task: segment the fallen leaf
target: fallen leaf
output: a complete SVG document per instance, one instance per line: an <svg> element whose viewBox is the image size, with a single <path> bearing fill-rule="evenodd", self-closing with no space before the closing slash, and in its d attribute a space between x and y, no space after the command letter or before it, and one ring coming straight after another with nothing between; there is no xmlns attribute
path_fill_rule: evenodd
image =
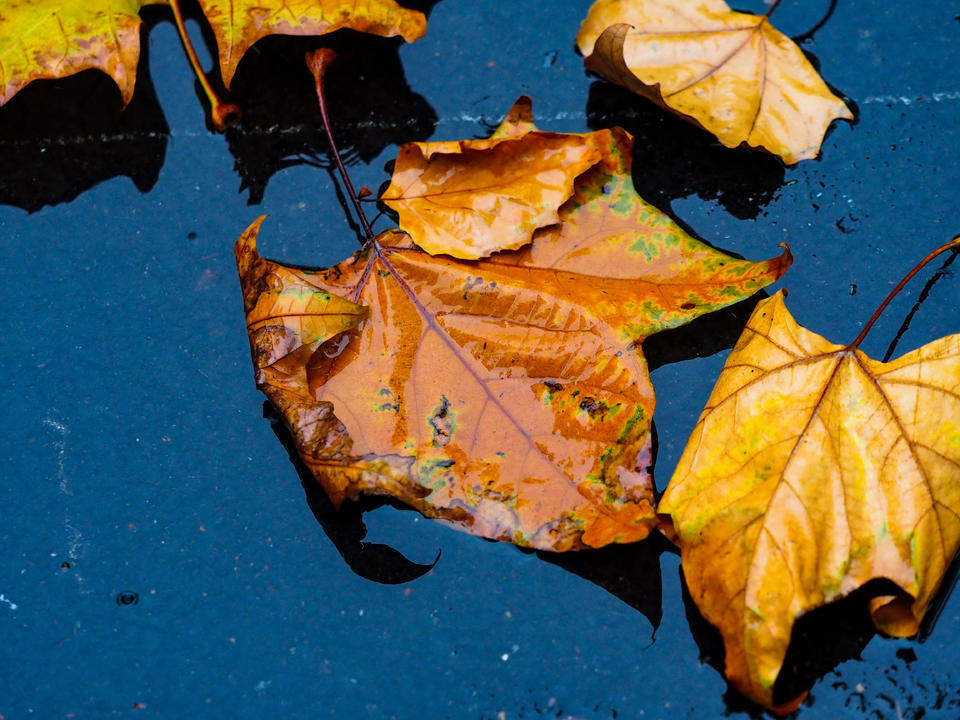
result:
<svg viewBox="0 0 960 720"><path fill-rule="evenodd" d="M854 119L850 110L842 100L833 94L794 42L774 28L767 17L731 11L724 0L596 0L577 35L577 43L589 69L704 127L729 148L745 144L768 150L790 164L818 155L827 127L837 118Z"/></svg>
<svg viewBox="0 0 960 720"><path fill-rule="evenodd" d="M161 3L165 0L91 0L87 2L63 2L59 0L20 0L17 4L7 3L0 14L0 38L8 39L0 49L0 106L6 102L21 89L34 80L65 77L89 69L100 69L115 80L120 89L124 105L132 98L140 52L140 19L138 12L144 5Z"/></svg>
<svg viewBox="0 0 960 720"><path fill-rule="evenodd" d="M89 2L50 0L20 0L15 4L7 3L0 15L0 37L11 39L0 50L0 106L33 80L65 77L90 68L100 69L117 81L125 105L132 99L140 53L140 7L151 4L168 4L168 0L93 0ZM240 0L199 0L217 40L221 73L228 87L243 55L257 40L271 34L320 35L345 28L383 36L401 36L410 42L424 35L427 21L422 13L400 7L392 0Z"/></svg>
<svg viewBox="0 0 960 720"><path fill-rule="evenodd" d="M399 36L410 42L422 37L426 30L426 18L421 12L404 8L391 0L269 0L198 0L217 40L220 68L224 83L229 88L237 67L247 50L263 37L275 34L306 36L323 35L343 28L386 37Z"/></svg>
<svg viewBox="0 0 960 720"><path fill-rule="evenodd" d="M758 305L727 362L688 443L658 509L670 518L682 552L682 567L690 593L706 619L720 630L726 647L726 676L742 693L768 708L793 709L803 698L774 698L774 686L783 664L795 620L811 610L850 593L874 578L887 578L903 592L872 599L872 619L881 632L900 637L914 634L960 542L960 334L942 338L887 364L873 360L859 350L836 345L798 325L786 309L781 292Z"/></svg>
<svg viewBox="0 0 960 720"><path fill-rule="evenodd" d="M606 144L601 158L559 213L561 223L539 231L530 245L483 260L467 261L425 253L402 231L383 232L348 260L322 271L295 270L261 258L256 249L260 218L239 238L236 249L258 386L286 418L302 458L336 504L364 493L392 495L424 513L479 535L541 549L566 550L643 539L655 522L653 490L649 474L654 393L639 345L645 337L740 300L778 278L790 264L789 253L759 264L735 259L696 240L634 193L630 174L631 138L624 130L597 132ZM312 286L324 311L333 295L368 308L368 317L354 325L358 312L349 306L335 310L335 322L326 332L300 337L302 319L292 323L279 316L300 316ZM299 299L265 323L259 297L283 295L291 282ZM331 335L338 324L351 329Z"/></svg>
<svg viewBox="0 0 960 720"><path fill-rule="evenodd" d="M603 140L598 133L569 134L538 131L533 122L530 97L521 96L489 139L410 143L400 147L391 183L380 199L399 214L399 223L418 246L432 254L444 253L462 259L477 259L502 250L516 249L530 242L537 229L557 223L559 207L573 195L575 179L602 160Z"/></svg>

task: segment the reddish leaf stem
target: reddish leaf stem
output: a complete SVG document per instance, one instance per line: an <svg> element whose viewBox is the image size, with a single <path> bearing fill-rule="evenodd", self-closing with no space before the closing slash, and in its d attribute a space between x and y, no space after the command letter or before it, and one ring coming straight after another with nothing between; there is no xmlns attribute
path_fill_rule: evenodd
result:
<svg viewBox="0 0 960 720"><path fill-rule="evenodd" d="M926 265L935 258L945 252L954 248L960 247L960 235L949 242L931 252L912 269L889 294L869 319L857 337L845 349L850 350L857 348L890 302L914 276Z"/></svg>
<svg viewBox="0 0 960 720"><path fill-rule="evenodd" d="M218 130L222 131L238 122L241 116L241 112L238 106L223 101L212 87L202 68L193 44L188 35L180 5L178 0L169 0L179 34L189 61L196 76L199 81L210 104L212 121Z"/></svg>
<svg viewBox="0 0 960 720"><path fill-rule="evenodd" d="M769 19L769 18L777 8L781 4L782 0L775 0L770 7L766 12L763 17L765 19Z"/></svg>
<svg viewBox="0 0 960 720"><path fill-rule="evenodd" d="M373 240L374 234L363 210L360 200L342 160L334 138L328 114L323 85L323 77L326 67L336 56L332 49L322 48L312 53L307 53L306 60L315 78L316 91L323 123L332 154L359 219L368 240Z"/></svg>

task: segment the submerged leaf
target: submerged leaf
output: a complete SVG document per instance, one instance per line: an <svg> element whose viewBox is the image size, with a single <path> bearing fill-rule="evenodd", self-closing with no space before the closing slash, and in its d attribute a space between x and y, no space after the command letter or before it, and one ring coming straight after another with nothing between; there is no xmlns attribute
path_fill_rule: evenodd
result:
<svg viewBox="0 0 960 720"><path fill-rule="evenodd" d="M693 598L706 618L719 629L725 642L727 678L745 695L769 708L782 701L773 692L797 618L880 577L900 586L902 594L872 599L872 619L881 632L900 637L914 634L960 542L960 334L942 338L889 363L876 362L858 350L836 345L798 325L786 310L781 292L759 304L728 360L689 441L658 510L670 516L682 553L683 572ZM781 710L793 708L803 698L785 699Z"/></svg>
<svg viewBox="0 0 960 720"><path fill-rule="evenodd" d="M562 223L539 232L531 245L476 262L426 254L401 230L383 233L346 261L324 271L293 270L259 257L255 244L261 218L236 243L258 386L280 410L296 439L300 455L336 504L364 493L389 494L430 515L482 536L547 550L566 550L643 539L655 523L653 492L649 472L654 394L639 343L646 337L742 299L778 278L790 264L789 254L759 264L736 259L697 241L635 194L630 177L631 137L619 129L597 133L607 143L602 158L559 212ZM370 309L367 319L324 342L319 333L297 341L299 330L280 317L265 325L256 309L263 290L281 294L288 282L314 287L324 303L331 293Z"/></svg>
<svg viewBox="0 0 960 720"><path fill-rule="evenodd" d="M600 161L604 147L604 133L569 134L538 131L533 123L530 97L521 96L489 139L409 143L400 148L391 184L380 199L399 213L399 222L416 244L431 254L443 253L462 259L477 259L499 251L518 248L530 242L537 229L557 223L559 207L573 195L575 179Z"/></svg>
<svg viewBox="0 0 960 720"><path fill-rule="evenodd" d="M833 94L794 42L774 28L766 17L731 11L724 0L596 0L578 34L577 43L589 69L703 126L729 148L745 144L768 150L790 164L817 156L828 126L837 118L853 119L851 111L842 100Z"/></svg>

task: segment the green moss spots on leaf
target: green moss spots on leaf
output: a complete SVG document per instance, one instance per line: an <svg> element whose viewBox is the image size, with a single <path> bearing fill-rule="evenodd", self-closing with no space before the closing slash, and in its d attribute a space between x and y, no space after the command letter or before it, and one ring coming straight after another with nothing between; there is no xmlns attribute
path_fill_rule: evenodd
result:
<svg viewBox="0 0 960 720"><path fill-rule="evenodd" d="M617 198L610 206L611 211L620 216L625 217L629 215L636 209L632 197L626 193L621 193Z"/></svg>
<svg viewBox="0 0 960 720"><path fill-rule="evenodd" d="M436 490L455 483L454 475L450 470L455 464L454 460L443 458L430 458L422 462L419 469L419 474L418 481L421 485Z"/></svg>
<svg viewBox="0 0 960 720"><path fill-rule="evenodd" d="M658 248L654 243L650 242L643 236L638 236L630 245L627 249L631 254L642 255L649 261L653 260L658 255Z"/></svg>
<svg viewBox="0 0 960 720"><path fill-rule="evenodd" d="M641 406L636 405L630 418L626 421L618 439L618 443L623 443L633 438L636 426L644 419L646 414Z"/></svg>

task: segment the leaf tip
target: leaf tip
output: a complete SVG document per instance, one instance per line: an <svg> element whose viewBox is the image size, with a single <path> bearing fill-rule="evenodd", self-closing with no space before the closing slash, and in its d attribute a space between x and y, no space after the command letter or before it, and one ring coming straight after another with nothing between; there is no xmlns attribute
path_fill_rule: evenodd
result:
<svg viewBox="0 0 960 720"><path fill-rule="evenodd" d="M777 258L778 268L777 278L782 277L791 266L792 266L794 258L790 249L786 242L782 242L778 245L783 248L783 253Z"/></svg>
<svg viewBox="0 0 960 720"><path fill-rule="evenodd" d="M240 235L235 244L235 255L239 273L242 279L255 262L260 259L256 243L259 230L267 215L263 215L258 218Z"/></svg>

